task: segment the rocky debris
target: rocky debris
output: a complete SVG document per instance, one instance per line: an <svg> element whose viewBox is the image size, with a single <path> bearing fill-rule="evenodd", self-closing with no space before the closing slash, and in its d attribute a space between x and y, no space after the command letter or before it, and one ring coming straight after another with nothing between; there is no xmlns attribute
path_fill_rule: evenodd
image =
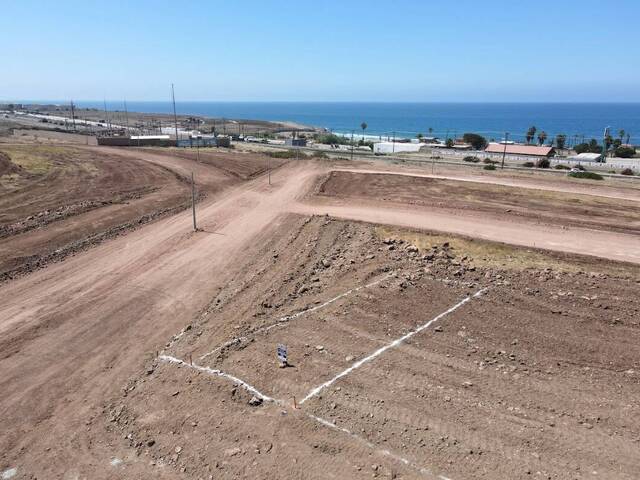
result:
<svg viewBox="0 0 640 480"><path fill-rule="evenodd" d="M8 480L13 478L17 475L17 471L18 472L16 468L10 468L3 471L1 476L0 478L3 480Z"/></svg>
<svg viewBox="0 0 640 480"><path fill-rule="evenodd" d="M442 332L444 331L442 326L440 325L439 325L434 328L435 333L436 332Z"/></svg>
<svg viewBox="0 0 640 480"><path fill-rule="evenodd" d="M235 448L231 448L224 450L224 456L227 457L233 457L238 455L242 453L242 450L238 447L233 447Z"/></svg>
<svg viewBox="0 0 640 480"><path fill-rule="evenodd" d="M318 345L314 348L318 351L324 351L325 347L321 345Z"/></svg>
<svg viewBox="0 0 640 480"><path fill-rule="evenodd" d="M263 401L263 399L255 396L252 396L250 400L248 402L249 405L254 407L262 405Z"/></svg>

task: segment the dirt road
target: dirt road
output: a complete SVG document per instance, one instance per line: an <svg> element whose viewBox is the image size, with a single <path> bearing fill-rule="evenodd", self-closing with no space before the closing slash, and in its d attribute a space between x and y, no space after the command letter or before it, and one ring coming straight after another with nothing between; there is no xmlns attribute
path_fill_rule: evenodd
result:
<svg viewBox="0 0 640 480"><path fill-rule="evenodd" d="M640 182L633 180L626 180L616 179L604 185L597 181L576 180L566 177L554 177L550 175L540 178L539 174L528 174L508 172L506 176L489 175L480 173L465 167L455 169L449 166L444 167L439 164L435 174L425 173L425 168L418 169L410 167L386 166L377 164L375 169L364 166L357 168L335 168L336 172L371 173L410 176L424 178L430 178L515 187L538 190L579 194L640 202Z"/></svg>
<svg viewBox="0 0 640 480"><path fill-rule="evenodd" d="M190 211L150 225L70 259L0 287L0 353L0 389L3 393L0 403L2 464L8 464L19 458L26 464L42 455L46 445L50 470L41 470L39 477L52 478L68 465L92 461L82 456L88 447L81 432L87 427L77 423L80 419L97 415L105 394L122 385L143 359L145 352L151 352L182 328L209 299L225 280L230 263L249 247L249 242L258 242L266 228L277 228L277 218L306 186L316 172L312 167L291 167L269 188L262 178L228 191L222 199L206 202L198 208L200 232L192 233Z"/></svg>
<svg viewBox="0 0 640 480"><path fill-rule="evenodd" d="M555 251L587 255L640 264L640 251L637 247L640 241L638 236L582 229L545 226L541 228L535 225L501 220L497 218L483 218L459 216L452 212L418 211L407 208L375 208L363 205L340 205L299 203L291 211L305 215L329 215L338 218L424 229L451 233L527 247L533 247Z"/></svg>

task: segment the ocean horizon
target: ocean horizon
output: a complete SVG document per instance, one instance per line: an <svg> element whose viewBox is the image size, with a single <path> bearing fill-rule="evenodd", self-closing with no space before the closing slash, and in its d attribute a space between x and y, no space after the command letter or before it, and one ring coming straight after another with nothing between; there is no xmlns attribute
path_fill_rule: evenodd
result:
<svg viewBox="0 0 640 480"><path fill-rule="evenodd" d="M558 134L565 134L571 143L591 138L602 139L605 127L609 127L612 136L617 137L620 130L624 130L630 137L631 142L640 143L640 103L623 103L587 102L575 103L514 102L506 103L484 102L328 102L182 101L176 101L176 107L178 114L218 118L293 122L313 127L324 128L336 133L362 135L361 124L367 122L365 134L369 137L381 137L412 138L419 134L426 136L447 137L460 136L466 132L478 133L489 139L502 139L507 131L511 139L523 140L527 129L533 125L539 132L544 130L550 139ZM167 114L174 112L171 101L127 101L127 109L132 112ZM104 103L98 100L73 102L79 107L103 109ZM111 111L124 111L123 101L107 101L107 109ZM22 101L22 103L50 103L61 104L69 102L42 101Z"/></svg>

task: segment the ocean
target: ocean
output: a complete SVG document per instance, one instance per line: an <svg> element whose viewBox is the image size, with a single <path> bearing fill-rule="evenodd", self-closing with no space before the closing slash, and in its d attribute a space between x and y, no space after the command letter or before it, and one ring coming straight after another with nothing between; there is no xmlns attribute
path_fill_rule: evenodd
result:
<svg viewBox="0 0 640 480"><path fill-rule="evenodd" d="M632 143L640 143L640 103L399 103L339 102L203 102L177 102L177 113L221 118L281 121L291 121L315 127L323 127L337 133L348 134L354 129L356 135L362 135L361 122L367 122L366 136L385 138L389 136L412 138L421 133L425 136L449 137L460 136L467 131L481 134L489 139L501 139L507 131L511 139L522 140L528 128L535 125L538 131L544 130L550 139L557 134L566 134L570 143L592 138L601 139L605 128L610 127L615 138L621 129L630 134ZM172 102L151 102L127 101L129 111L156 113L172 113ZM77 101L77 106L103 108L103 101ZM108 110L123 110L123 102L107 101Z"/></svg>

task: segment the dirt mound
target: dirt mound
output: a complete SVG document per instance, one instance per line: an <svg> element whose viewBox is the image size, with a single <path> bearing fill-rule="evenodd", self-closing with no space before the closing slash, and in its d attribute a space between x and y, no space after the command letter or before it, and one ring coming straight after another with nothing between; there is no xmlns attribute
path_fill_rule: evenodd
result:
<svg viewBox="0 0 640 480"><path fill-rule="evenodd" d="M16 173L20 173L22 171L21 167L13 163L8 155L0 151L0 176L8 175Z"/></svg>

